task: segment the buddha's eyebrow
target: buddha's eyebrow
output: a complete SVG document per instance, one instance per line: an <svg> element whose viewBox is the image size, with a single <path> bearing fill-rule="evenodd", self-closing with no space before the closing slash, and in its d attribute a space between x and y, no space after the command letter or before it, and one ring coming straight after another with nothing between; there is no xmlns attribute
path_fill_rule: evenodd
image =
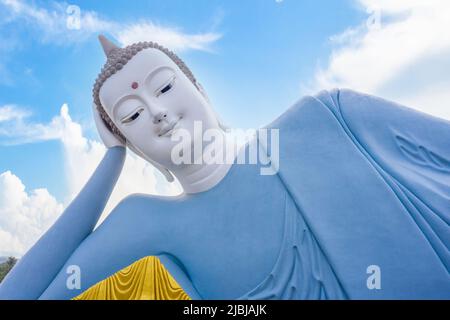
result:
<svg viewBox="0 0 450 320"><path fill-rule="evenodd" d="M168 67L162 66L160 66L155 68L147 74L144 79L143 83L146 83L153 78L155 74L159 72L159 71L164 69Z"/></svg>
<svg viewBox="0 0 450 320"><path fill-rule="evenodd" d="M135 99L140 100L137 96L136 94L126 94L117 100L115 104L113 105L112 112L113 116L115 112L118 107L126 100L131 98Z"/></svg>

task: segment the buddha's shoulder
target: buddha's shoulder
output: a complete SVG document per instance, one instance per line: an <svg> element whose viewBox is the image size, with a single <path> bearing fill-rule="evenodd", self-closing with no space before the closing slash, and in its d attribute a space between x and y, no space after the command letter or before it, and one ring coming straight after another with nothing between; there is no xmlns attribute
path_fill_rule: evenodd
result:
<svg viewBox="0 0 450 320"><path fill-rule="evenodd" d="M265 127L272 128L289 128L294 127L298 120L307 118L314 114L326 112L330 114L338 111L339 97L341 91L338 88L333 90L324 90L312 95L307 95L300 98L287 109L282 112L281 114Z"/></svg>
<svg viewBox="0 0 450 320"><path fill-rule="evenodd" d="M311 119L325 121L343 121L344 115L364 113L370 111L370 112L383 113L379 106L386 105L386 101L380 98L368 94L362 93L348 89L334 89L330 90L323 90L311 95L307 95L297 100L294 104L268 125L265 127L279 128L288 129L294 127L299 123L299 119L303 119L307 124Z"/></svg>
<svg viewBox="0 0 450 320"><path fill-rule="evenodd" d="M179 206L186 202L189 198L184 194L169 196L155 195L139 193L135 193L125 196L116 206L114 210L128 209L126 210L132 209L137 212L143 211L147 211L149 209L167 209L175 206Z"/></svg>
<svg viewBox="0 0 450 320"><path fill-rule="evenodd" d="M139 193L135 193L127 196L120 201L116 206L114 210L124 210L138 212L136 213L143 212L147 213L149 209L156 212L176 209L179 212L189 209L193 206L201 206L203 202L198 201L200 197L183 193L178 195L155 195Z"/></svg>

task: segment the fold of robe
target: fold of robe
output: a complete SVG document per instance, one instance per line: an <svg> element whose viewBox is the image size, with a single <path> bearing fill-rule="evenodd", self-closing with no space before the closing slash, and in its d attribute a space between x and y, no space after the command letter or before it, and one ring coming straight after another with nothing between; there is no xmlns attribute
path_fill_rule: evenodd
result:
<svg viewBox="0 0 450 320"><path fill-rule="evenodd" d="M295 201L347 295L351 299L450 299L449 253L450 237L450 122L426 115L382 99L346 90L330 92L325 91L314 97L305 97L267 127L280 129L280 140L279 175ZM370 287L373 265L378 269L379 289Z"/></svg>

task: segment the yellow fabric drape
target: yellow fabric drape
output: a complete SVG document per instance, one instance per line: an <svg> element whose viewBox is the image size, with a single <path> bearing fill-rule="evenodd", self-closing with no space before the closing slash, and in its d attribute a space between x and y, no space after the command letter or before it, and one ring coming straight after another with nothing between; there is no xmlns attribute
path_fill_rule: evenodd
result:
<svg viewBox="0 0 450 320"><path fill-rule="evenodd" d="M137 261L94 285L81 294L74 298L74 300L189 300L191 299L166 269L157 257L152 256L148 256Z"/></svg>

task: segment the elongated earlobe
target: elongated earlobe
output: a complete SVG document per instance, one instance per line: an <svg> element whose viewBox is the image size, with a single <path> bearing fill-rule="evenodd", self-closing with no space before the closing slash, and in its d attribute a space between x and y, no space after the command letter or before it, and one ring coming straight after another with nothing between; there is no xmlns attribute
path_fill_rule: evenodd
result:
<svg viewBox="0 0 450 320"><path fill-rule="evenodd" d="M145 155L145 154L129 143L127 143L127 147L134 152L134 153L150 163L158 170L159 170L164 177L165 177L168 182L172 182L174 181L174 177L168 169L152 160Z"/></svg>

